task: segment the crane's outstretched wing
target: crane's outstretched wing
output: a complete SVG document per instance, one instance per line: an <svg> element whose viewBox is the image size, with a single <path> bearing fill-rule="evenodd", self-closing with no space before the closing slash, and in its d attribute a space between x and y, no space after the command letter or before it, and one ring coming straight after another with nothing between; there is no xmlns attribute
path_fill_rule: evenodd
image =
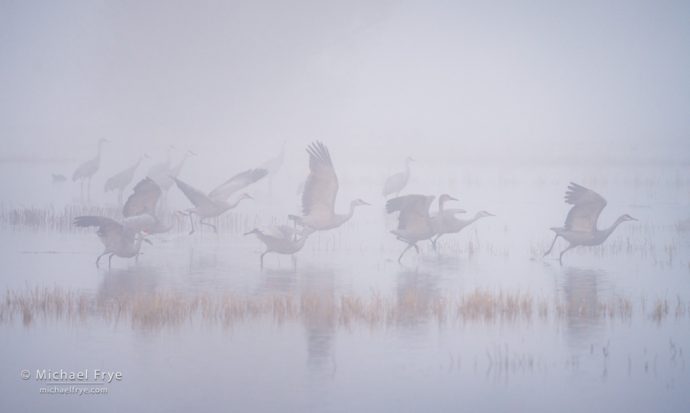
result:
<svg viewBox="0 0 690 413"><path fill-rule="evenodd" d="M598 217L607 204L605 199L596 192L571 182L565 195L565 202L569 204L573 205L567 216L565 223L565 228L572 231L577 231L590 232L596 230Z"/></svg>
<svg viewBox="0 0 690 413"><path fill-rule="evenodd" d="M302 196L302 207L304 216L314 216L318 215L327 217L333 215L338 188L338 181L328 149L323 143L317 141L311 144L307 149L310 157L309 161L310 173L305 184Z"/></svg>
<svg viewBox="0 0 690 413"><path fill-rule="evenodd" d="M415 229L425 230L430 226L430 220L429 209L435 197L422 195L407 195L399 197L393 198L386 203L386 209L388 213L399 212L398 225L398 230L417 230Z"/></svg>
<svg viewBox="0 0 690 413"><path fill-rule="evenodd" d="M216 200L226 200L234 193L256 182L266 176L269 172L265 169L258 168L256 169L250 169L240 173L227 180L227 181L220 185L209 193L209 198Z"/></svg>
<svg viewBox="0 0 690 413"><path fill-rule="evenodd" d="M161 196L162 192L160 188L153 179L146 177L137 183L133 190L133 192L128 198L123 207L122 213L124 217L130 217L145 214L155 215L156 205Z"/></svg>
<svg viewBox="0 0 690 413"><path fill-rule="evenodd" d="M98 227L97 234L103 241L107 245L109 241L116 242L124 235L125 227L113 219L100 216L79 216L74 218L74 225L80 227L91 227L93 226Z"/></svg>
<svg viewBox="0 0 690 413"><path fill-rule="evenodd" d="M211 209L215 208L215 205L211 199L205 194L201 191L184 182L177 178L171 176L170 178L174 180L174 181L178 187L194 206L198 208L207 208Z"/></svg>

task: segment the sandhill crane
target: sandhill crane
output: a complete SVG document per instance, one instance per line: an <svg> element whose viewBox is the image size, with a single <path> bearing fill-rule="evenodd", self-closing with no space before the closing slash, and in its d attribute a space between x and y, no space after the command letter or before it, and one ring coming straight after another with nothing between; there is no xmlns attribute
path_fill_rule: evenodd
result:
<svg viewBox="0 0 690 413"><path fill-rule="evenodd" d="M405 170L401 172L395 174L387 178L384 185L382 192L383 196L387 197L392 194L398 195L404 188L407 184L409 180L410 172L410 163L414 161L411 157L405 158Z"/></svg>
<svg viewBox="0 0 690 413"><path fill-rule="evenodd" d="M138 257L142 241L150 243L141 232L142 221L149 221L148 217L140 216L126 219L121 223L107 217L99 216L80 216L75 218L74 225L80 227L89 227L93 226L98 227L97 233L105 248L102 254L99 255L96 261L96 266L99 267L99 262L102 257L109 254L108 266L111 267L113 255L124 258Z"/></svg>
<svg viewBox="0 0 690 413"><path fill-rule="evenodd" d="M88 181L87 188L87 200L90 200L90 185L92 176L99 170L103 143L110 142L106 139L101 138L98 142L98 149L96 157L81 164L74 172L72 178L73 182L80 181L81 196L83 200L84 185L84 181Z"/></svg>
<svg viewBox="0 0 690 413"><path fill-rule="evenodd" d="M310 173L307 179L302 196L302 208L303 216L288 215L290 219L312 231L323 231L332 229L340 226L349 220L352 216L356 207L370 204L360 199L351 200L349 212L345 214L336 214L334 209L339 186L337 176L334 169L330 154L326 146L320 142L314 142L308 148Z"/></svg>
<svg viewBox="0 0 690 413"><path fill-rule="evenodd" d="M134 178L135 173L143 159L149 159L148 155L144 154L131 166L112 176L107 180L104 186L105 193L116 189L118 192L118 205L122 205L122 196L125 189L132 181Z"/></svg>
<svg viewBox="0 0 690 413"><path fill-rule="evenodd" d="M159 178L167 177L169 173L171 167L172 157L172 153L175 148L173 145L169 145L166 155L166 160L155 164L150 167L147 173L147 176L155 180Z"/></svg>
<svg viewBox="0 0 690 413"><path fill-rule="evenodd" d="M446 209L443 214L443 218L435 223L436 236L431 240L434 248L436 250L438 238L446 234L457 233L478 220L482 218L496 216L486 211L478 211L473 218L467 219L459 219L454 215L467 212L462 209Z"/></svg>
<svg viewBox="0 0 690 413"><path fill-rule="evenodd" d="M269 189L269 193L272 193L272 185L273 177L279 170L282 167L284 160L286 141L283 141L280 152L274 157L269 159L262 164L259 168L267 170L268 176L267 174Z"/></svg>
<svg viewBox="0 0 690 413"><path fill-rule="evenodd" d="M117 256L125 258L138 257L142 241L150 243L145 237L146 233L161 232L162 225L160 221L155 215L155 208L161 194L160 188L150 178L145 178L136 185L133 193L128 199L123 208L124 219L120 223L110 218L101 216L80 216L75 218L74 225L80 227L98 227L97 234L104 245L105 249L97 258L96 264L98 268L101 257L109 254L109 268L111 267L112 257Z"/></svg>
<svg viewBox="0 0 690 413"><path fill-rule="evenodd" d="M602 244L622 222L638 220L627 214L622 215L608 228L603 230L597 229L597 221L602 211L607 204L606 200L599 194L578 184L571 182L565 195L565 203L573 205L568 214L564 226L551 228L556 234L550 247L543 256L548 255L552 250L559 236L569 242L568 247L559 254L559 261L562 265L562 258L565 252L577 246L593 246Z"/></svg>
<svg viewBox="0 0 690 413"><path fill-rule="evenodd" d="M257 238L267 247L260 257L260 265L263 269L263 262L264 256L270 252L287 255L291 255L294 266L295 260L294 254L300 251L304 245L308 235L300 232L289 226L283 225L278 226L272 226L265 229L260 229L256 228L244 234L246 235L255 234Z"/></svg>
<svg viewBox="0 0 690 413"><path fill-rule="evenodd" d="M390 199L386 204L386 210L389 214L395 212L399 212L398 223L397 229L390 231L395 235L397 239L408 244L399 257L397 262L401 262L403 256L413 246L419 255L419 249L416 243L430 238L436 233L429 212L430 206L435 198L435 196L418 195L408 195Z"/></svg>
<svg viewBox="0 0 690 413"><path fill-rule="evenodd" d="M227 202L227 199L234 193L248 186L266 176L267 172L263 169L250 169L234 176L210 192L208 195L186 183L174 177L171 177L179 188L195 207L188 209L183 213L189 216L191 227L190 235L195 232L193 221L193 214L199 215L200 221L200 225L206 225L212 227L216 233L217 227L209 223L204 222L205 219L218 217L225 212L236 207L243 199L252 199L251 195L244 193L233 203Z"/></svg>
<svg viewBox="0 0 690 413"><path fill-rule="evenodd" d="M178 163L173 166L166 171L168 172L153 179L158 183L161 188L164 194L165 195L170 188L174 182L172 178L177 178L179 175L186 162L190 156L196 156L196 153L188 149Z"/></svg>
<svg viewBox="0 0 690 413"><path fill-rule="evenodd" d="M123 217L128 218L147 214L151 216L153 220L146 222L142 230L149 234L155 234L167 232L172 228L172 224L166 225L160 217L156 214L157 207L162 195L162 191L158 185L152 179L147 177L138 182L133 189L133 193L129 196L122 209L122 213Z"/></svg>

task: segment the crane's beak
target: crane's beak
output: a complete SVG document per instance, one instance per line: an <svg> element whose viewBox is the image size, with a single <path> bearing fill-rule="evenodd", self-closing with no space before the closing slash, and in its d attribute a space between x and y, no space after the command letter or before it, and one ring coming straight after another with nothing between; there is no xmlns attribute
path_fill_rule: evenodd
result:
<svg viewBox="0 0 690 413"><path fill-rule="evenodd" d="M365 201L362 200L360 201L362 205L371 206L371 204Z"/></svg>
<svg viewBox="0 0 690 413"><path fill-rule="evenodd" d="M637 218L631 217L629 218L633 221L639 221Z"/></svg>
<svg viewBox="0 0 690 413"><path fill-rule="evenodd" d="M152 241L148 240L150 239L145 238L142 240L150 245L153 245Z"/></svg>
<svg viewBox="0 0 690 413"><path fill-rule="evenodd" d="M193 156L198 156L196 153L190 150L188 150L188 153Z"/></svg>
<svg viewBox="0 0 690 413"><path fill-rule="evenodd" d="M254 234L258 231L255 229L252 230L247 232L246 231L243 235L245 236L253 234Z"/></svg>
<svg viewBox="0 0 690 413"><path fill-rule="evenodd" d="M454 197L450 196L449 196L448 200L449 198L449 200L458 201L458 199Z"/></svg>

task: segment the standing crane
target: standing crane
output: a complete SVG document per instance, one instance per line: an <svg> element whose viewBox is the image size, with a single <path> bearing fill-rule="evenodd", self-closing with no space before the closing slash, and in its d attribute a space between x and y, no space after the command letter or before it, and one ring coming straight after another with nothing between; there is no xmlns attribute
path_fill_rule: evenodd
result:
<svg viewBox="0 0 690 413"><path fill-rule="evenodd" d="M397 173L387 178L384 185L382 192L383 196L386 197L393 194L397 197L401 191L405 188L409 180L410 174L410 164L415 160L408 156L405 160L405 170Z"/></svg>
<svg viewBox="0 0 690 413"><path fill-rule="evenodd" d="M124 191L134 178L135 173L143 159L149 159L148 155L144 153L134 164L109 178L104 185L105 193L116 189L118 192L118 205L122 205L122 196Z"/></svg>
<svg viewBox="0 0 690 413"><path fill-rule="evenodd" d="M87 200L90 201L90 189L91 179L100 168L100 162L103 144L110 141L106 139L102 138L98 142L98 149L96 157L85 162L78 166L74 172L72 178L73 182L80 181L81 198L83 201L84 193L84 182L87 181Z"/></svg>

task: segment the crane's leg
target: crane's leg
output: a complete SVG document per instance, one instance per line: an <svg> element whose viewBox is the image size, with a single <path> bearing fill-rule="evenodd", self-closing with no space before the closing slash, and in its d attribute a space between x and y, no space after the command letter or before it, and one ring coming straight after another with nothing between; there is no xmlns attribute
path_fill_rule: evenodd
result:
<svg viewBox="0 0 690 413"><path fill-rule="evenodd" d="M109 255L108 264L108 268L110 271L112 263L112 258L114 255L114 253L112 253Z"/></svg>
<svg viewBox="0 0 690 413"><path fill-rule="evenodd" d="M89 204L91 200L90 197L90 193L91 177L88 178L87 189L87 201Z"/></svg>
<svg viewBox="0 0 690 413"><path fill-rule="evenodd" d="M411 248L412 248L413 244L408 244L408 246L403 250L398 259L398 262L401 263L401 261L405 253Z"/></svg>
<svg viewBox="0 0 690 413"><path fill-rule="evenodd" d="M562 258L565 253L566 252L575 247L573 245L569 245L567 248L560 253L559 260L560 265L563 265Z"/></svg>
<svg viewBox="0 0 690 413"><path fill-rule="evenodd" d="M120 188L118 194L118 205L121 206L122 206L122 200L124 188Z"/></svg>
<svg viewBox="0 0 690 413"><path fill-rule="evenodd" d="M434 250L437 251L437 243L438 239L444 234L438 234L436 237L431 239L432 245Z"/></svg>
<svg viewBox="0 0 690 413"><path fill-rule="evenodd" d="M204 226L204 225L212 228L216 234L218 231L216 226L210 223L205 222L202 220L204 219L200 220L200 225Z"/></svg>
<svg viewBox="0 0 690 413"><path fill-rule="evenodd" d="M97 257L96 262L96 267L99 268L99 262L102 257L108 254L108 252L107 251L103 253Z"/></svg>
<svg viewBox="0 0 690 413"><path fill-rule="evenodd" d="M193 215L190 211L189 214L188 213L190 219L191 231L190 230L189 235L193 234L195 231L193 220Z"/></svg>
<svg viewBox="0 0 690 413"><path fill-rule="evenodd" d="M417 254L418 256L420 253L418 246L415 244L417 243L413 244L414 247Z"/></svg>
<svg viewBox="0 0 690 413"><path fill-rule="evenodd" d="M548 250L544 253L544 257L545 257L550 254L559 236L560 235L556 234L551 245Z"/></svg>
<svg viewBox="0 0 690 413"><path fill-rule="evenodd" d="M296 270L297 266L297 260L294 254L292 254L291 257L292 262L293 266L293 270Z"/></svg>
<svg viewBox="0 0 690 413"><path fill-rule="evenodd" d="M200 221L200 225L205 225L209 227L213 228L214 232L217 234L218 232L217 227L214 225L210 223L204 222L202 218Z"/></svg>
<svg viewBox="0 0 690 413"><path fill-rule="evenodd" d="M263 269L264 265L264 257L269 251L267 250L263 252L260 257L260 268Z"/></svg>

